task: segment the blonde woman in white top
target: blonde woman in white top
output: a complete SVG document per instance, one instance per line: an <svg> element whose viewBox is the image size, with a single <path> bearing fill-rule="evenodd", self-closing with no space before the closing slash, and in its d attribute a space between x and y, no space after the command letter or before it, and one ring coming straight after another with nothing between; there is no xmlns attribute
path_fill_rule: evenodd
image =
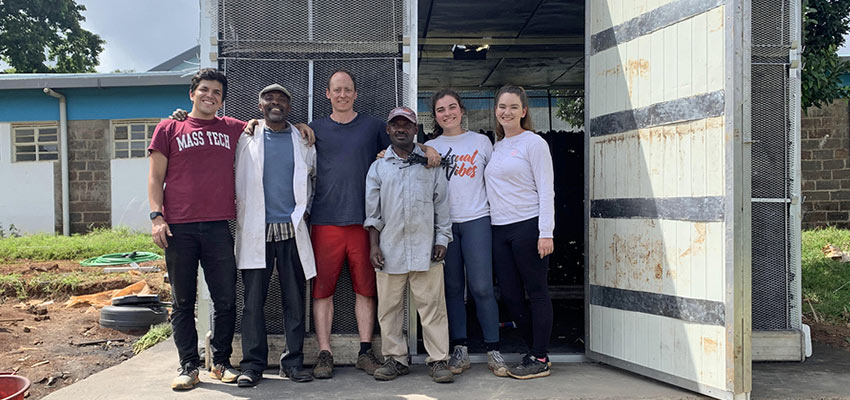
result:
<svg viewBox="0 0 850 400"><path fill-rule="evenodd" d="M491 222L484 179L484 170L491 156L493 147L487 136L462 129L461 124L465 111L460 95L451 89L445 89L433 94L431 103L437 137L425 143L437 150L440 154L449 156L451 163L446 170L448 181L448 193L454 241L449 243L445 260L444 277L452 354L449 363L449 369L457 374L470 367L467 345L467 318L464 298L465 288L474 300L478 320L481 325L485 347L488 355L488 367L498 376L507 376L507 367L499 351L499 314L493 286Z"/></svg>
<svg viewBox="0 0 850 400"><path fill-rule="evenodd" d="M548 288L548 258L554 249L553 237L554 225L554 182L552 161L548 146L544 139L534 133L528 109L528 100L525 89L507 84L496 93L495 115L499 124L496 128L496 141L492 158L484 171L492 224L494 269L504 305L523 333L530 349L521 363L508 369L508 375L520 379L530 379L549 375L548 345L552 329L553 313Z"/></svg>

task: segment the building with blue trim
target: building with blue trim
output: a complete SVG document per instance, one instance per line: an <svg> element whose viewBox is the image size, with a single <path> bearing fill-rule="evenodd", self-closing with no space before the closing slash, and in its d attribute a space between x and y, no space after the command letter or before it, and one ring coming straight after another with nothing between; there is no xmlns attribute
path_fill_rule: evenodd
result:
<svg viewBox="0 0 850 400"><path fill-rule="evenodd" d="M0 181L5 189L0 194L0 227L7 229L12 224L22 232L62 232L81 233L96 227L126 226L139 230L149 230L148 207L146 188L148 163L146 149L156 124L176 108L191 109L188 92L191 75L197 70L198 46L146 72L110 74L0 74ZM65 136L67 150L63 152L63 131Z"/></svg>

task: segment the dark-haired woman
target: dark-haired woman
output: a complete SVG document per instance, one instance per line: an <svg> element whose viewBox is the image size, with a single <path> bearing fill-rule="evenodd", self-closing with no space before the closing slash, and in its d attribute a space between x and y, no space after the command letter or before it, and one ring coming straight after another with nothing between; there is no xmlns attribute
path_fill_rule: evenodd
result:
<svg viewBox="0 0 850 400"><path fill-rule="evenodd" d="M449 154L453 162L447 170L449 200L453 239L448 245L444 270L446 299L452 352L448 368L457 375L470 367L467 344L467 317L464 296L466 288L474 301L477 316L481 326L486 350L488 355L488 366L496 376L507 376L507 367L499 351L499 330L498 307L494 294L493 281L491 224L484 178L484 170L491 156L493 147L487 136L462 129L461 124L465 110L459 95L454 90L446 89L434 94L430 100L435 123L436 138L425 143L444 155Z"/></svg>
<svg viewBox="0 0 850 400"><path fill-rule="evenodd" d="M552 159L546 141L531 131L533 127L529 114L527 94L523 88L507 84L496 93L495 115L498 122L494 150L485 172L485 178L492 222L493 250L493 264L502 297L502 302L521 330L530 347L529 351L518 365L508 368L508 375L520 379L531 379L550 375L548 345L552 328L553 314L547 279L549 255L553 252L554 210L554 183Z"/></svg>

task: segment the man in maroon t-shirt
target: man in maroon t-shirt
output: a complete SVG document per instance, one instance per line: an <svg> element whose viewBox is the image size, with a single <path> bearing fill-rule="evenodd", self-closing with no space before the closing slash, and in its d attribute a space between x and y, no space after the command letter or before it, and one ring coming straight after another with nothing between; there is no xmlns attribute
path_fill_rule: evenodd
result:
<svg viewBox="0 0 850 400"><path fill-rule="evenodd" d="M214 307L211 345L214 367L210 376L223 382L234 383L239 374L230 364L235 323L235 296L236 266L233 241L227 221L236 218L235 202L234 167L236 145L246 123L229 117L215 117L226 96L227 82L224 74L214 69L202 69L192 77L189 95L194 107L185 121L165 120L158 124L149 147L150 161L148 188L154 242L165 250L166 263L173 294L172 326L180 360L181 374L172 381L172 390L192 389L199 381L198 372L200 361L197 349L198 339L194 319L198 262L203 269Z"/></svg>

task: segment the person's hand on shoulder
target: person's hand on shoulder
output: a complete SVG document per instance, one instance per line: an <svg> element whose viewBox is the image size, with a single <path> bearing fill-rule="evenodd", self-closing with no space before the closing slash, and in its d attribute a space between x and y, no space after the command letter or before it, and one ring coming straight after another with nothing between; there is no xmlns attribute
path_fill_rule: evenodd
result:
<svg viewBox="0 0 850 400"><path fill-rule="evenodd" d="M296 123L295 126L301 134L302 139L307 141L308 146L312 146L316 141L315 134L313 130L309 125L302 123Z"/></svg>
<svg viewBox="0 0 850 400"><path fill-rule="evenodd" d="M258 124L260 120L254 119L250 119L252 120L247 121L246 125L243 131L246 135L253 136L255 128Z"/></svg>
<svg viewBox="0 0 850 400"><path fill-rule="evenodd" d="M174 120L180 121L184 121L188 116L188 112L185 110L178 108L173 111L173 113L167 118Z"/></svg>

